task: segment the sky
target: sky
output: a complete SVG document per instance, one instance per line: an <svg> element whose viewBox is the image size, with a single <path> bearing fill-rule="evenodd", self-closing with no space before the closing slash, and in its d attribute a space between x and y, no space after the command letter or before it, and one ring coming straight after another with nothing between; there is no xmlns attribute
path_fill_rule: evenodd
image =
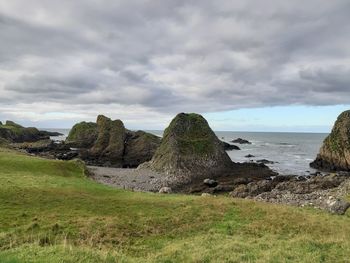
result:
<svg viewBox="0 0 350 263"><path fill-rule="evenodd" d="M0 0L0 120L11 119L27 126L68 128L78 121L94 121L99 113L123 121L129 129L163 129L178 112L195 112L203 114L214 130L322 132L329 132L337 116L344 110L350 109L350 1L346 0L284 0L215 0L74 0Z"/></svg>

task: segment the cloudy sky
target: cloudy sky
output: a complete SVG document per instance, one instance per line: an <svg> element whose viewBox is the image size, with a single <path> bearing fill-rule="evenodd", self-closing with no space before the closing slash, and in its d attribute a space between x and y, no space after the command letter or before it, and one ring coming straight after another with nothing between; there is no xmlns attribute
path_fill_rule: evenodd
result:
<svg viewBox="0 0 350 263"><path fill-rule="evenodd" d="M94 120L99 113L124 120L128 128L162 129L177 112L198 112L205 115L215 130L327 131L341 111L350 107L350 1L346 0L281 0L215 0L192 1L188 0L20 0L0 0L0 120L12 119L27 125L35 125L41 127L69 127L79 120Z"/></svg>

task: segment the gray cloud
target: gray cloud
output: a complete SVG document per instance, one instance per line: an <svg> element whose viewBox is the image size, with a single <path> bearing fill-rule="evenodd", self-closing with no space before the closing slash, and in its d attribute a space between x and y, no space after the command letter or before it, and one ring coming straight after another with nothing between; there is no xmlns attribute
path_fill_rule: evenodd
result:
<svg viewBox="0 0 350 263"><path fill-rule="evenodd" d="M279 1L275 0L261 1L257 0L243 1L169 1L165 0L147 1L130 0L126 1L81 1L25 1L13 0L0 2L0 107L8 109L11 105L18 108L25 104L46 102L44 106L55 112L67 112L67 106L72 114L82 114L87 107L91 115L101 112L106 105L118 115L121 108L135 108L135 114L168 116L179 111L211 112L241 108L286 105L332 105L349 103L350 93L350 2L345 0ZM35 108L36 115L46 111L42 108Z"/></svg>

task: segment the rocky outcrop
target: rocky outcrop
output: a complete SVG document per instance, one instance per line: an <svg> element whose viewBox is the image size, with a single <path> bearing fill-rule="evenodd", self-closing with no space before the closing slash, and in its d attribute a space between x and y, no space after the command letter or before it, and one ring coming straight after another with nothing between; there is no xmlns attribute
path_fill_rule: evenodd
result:
<svg viewBox="0 0 350 263"><path fill-rule="evenodd" d="M226 142L222 141L222 144L225 150L228 151L236 150L240 150L241 149L237 146L232 144L230 144Z"/></svg>
<svg viewBox="0 0 350 263"><path fill-rule="evenodd" d="M66 143L76 148L91 148L94 144L97 138L98 131L97 130L97 124L92 122L81 122L79 123L74 125L70 131L68 136L66 139Z"/></svg>
<svg viewBox="0 0 350 263"><path fill-rule="evenodd" d="M279 176L275 177L271 180L262 179L262 180L247 182L242 181L242 184L236 185L230 195L232 197L247 198L274 203L280 203L301 206L309 206L326 210L332 213L340 214L344 214L350 205L347 201L343 200L344 196L348 193L350 184L350 179L348 175L330 174L325 176L320 175L312 177L309 179L291 176Z"/></svg>
<svg viewBox="0 0 350 263"><path fill-rule="evenodd" d="M209 126L206 120L200 115L194 113L188 114L184 113L180 113L173 119L168 127L165 131L161 144L154 155L152 159L147 165L153 170L167 174L172 174L179 178L180 182L188 182L195 178L215 177L219 173L226 171L232 167L232 163L229 157L225 151L222 142L216 136Z"/></svg>
<svg viewBox="0 0 350 263"><path fill-rule="evenodd" d="M112 120L102 115L98 115L96 123L86 122L82 122L74 126L66 140L66 144L79 148L79 156L90 165L95 165L117 167L136 167L142 163L150 160L160 144L161 139L154 135L141 131L134 132L126 129L122 121L120 120Z"/></svg>
<svg viewBox="0 0 350 263"><path fill-rule="evenodd" d="M333 127L331 134L325 139L317 157L315 161L310 164L311 167L322 170L333 171L342 170L346 171L350 171L350 110L342 113L339 116Z"/></svg>
<svg viewBox="0 0 350 263"><path fill-rule="evenodd" d="M45 139L49 139L49 138L53 133L45 131L41 131L36 128L32 127L27 128L20 125L12 121L6 121L5 125L1 124L0 125L0 138L10 143L36 142L37 141Z"/></svg>

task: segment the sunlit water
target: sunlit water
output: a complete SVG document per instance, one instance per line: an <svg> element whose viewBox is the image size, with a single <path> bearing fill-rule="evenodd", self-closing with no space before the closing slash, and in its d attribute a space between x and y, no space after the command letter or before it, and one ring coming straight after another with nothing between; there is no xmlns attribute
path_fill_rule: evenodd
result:
<svg viewBox="0 0 350 263"><path fill-rule="evenodd" d="M228 154L234 162L244 162L255 161L261 159L266 159L274 162L274 164L268 164L271 168L281 174L292 175L301 175L316 171L309 167L309 163L314 160L324 139L328 135L324 133L281 133L259 132L232 132L226 131L224 132L216 132L217 136L222 140L229 142L234 139L241 138L249 140L252 144L243 144L245 145L236 144L242 149L239 151L229 151ZM55 131L65 134L62 136L56 137L52 137L52 139L59 140L64 140L69 133L69 129L46 129L51 131ZM162 136L163 131L148 131L160 136ZM252 158L245 158L249 154L256 156Z"/></svg>

